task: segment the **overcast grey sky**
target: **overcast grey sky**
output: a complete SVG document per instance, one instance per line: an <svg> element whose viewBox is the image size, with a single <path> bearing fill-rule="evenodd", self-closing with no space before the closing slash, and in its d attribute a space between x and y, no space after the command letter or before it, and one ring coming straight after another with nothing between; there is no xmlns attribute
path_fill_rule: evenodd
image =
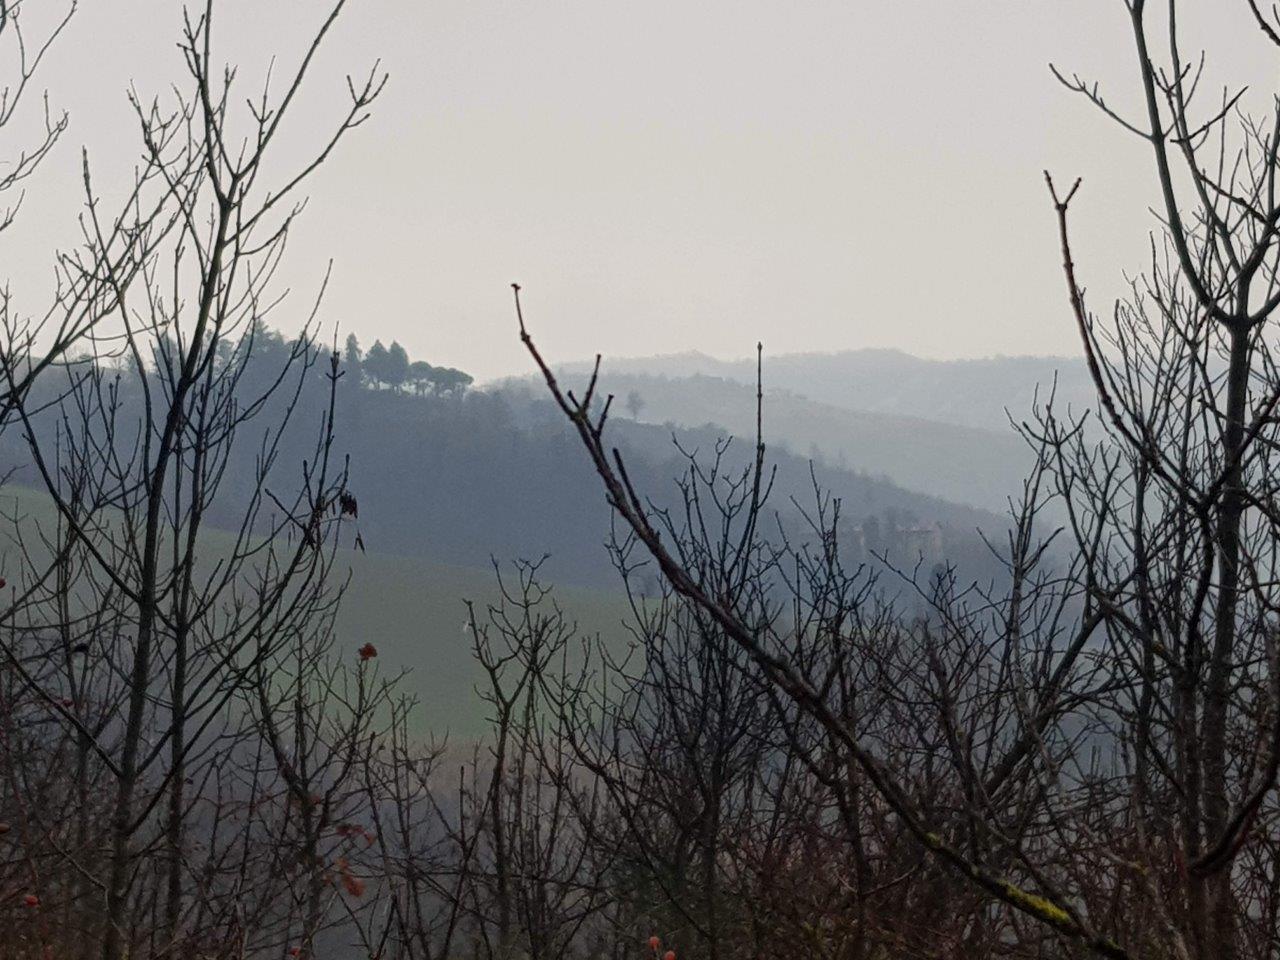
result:
<svg viewBox="0 0 1280 960"><path fill-rule="evenodd" d="M760 338L770 353L889 345L930 357L1075 352L1053 222L1040 171L1086 178L1073 220L1083 280L1097 297L1119 288L1122 270L1140 270L1152 222L1148 149L1055 84L1048 62L1100 79L1120 109L1136 105L1135 70L1122 0L809 0L801 3L758 0L530 0L353 0L320 59L284 151L300 158L342 106L344 71L363 72L379 56L392 78L372 118L311 183L312 202L293 239L288 271L299 318L330 256L336 267L324 314L364 341L399 339L414 357L464 368L482 378L529 370L514 331L508 283L521 281L536 334L554 359L699 350L722 356L745 356ZM142 93L159 92L182 71L175 49L181 10L176 0L88 0L41 76L53 103L72 111L70 135L31 187L21 226L0 239L0 254L16 292L34 301L54 246L74 238L80 145L87 146L101 186L123 185L136 148L124 94L131 79ZM267 52L292 63L302 32L324 14L321 0L224 0L218 34L223 57L242 63L243 94L255 90ZM1236 80L1274 90L1274 53L1254 34L1243 0L1200 0L1184 13L1184 47L1209 48L1211 88Z"/></svg>

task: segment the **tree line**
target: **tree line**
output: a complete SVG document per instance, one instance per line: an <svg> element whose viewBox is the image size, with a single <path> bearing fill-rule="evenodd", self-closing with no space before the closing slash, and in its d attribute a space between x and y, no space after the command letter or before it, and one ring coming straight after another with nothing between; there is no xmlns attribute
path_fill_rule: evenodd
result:
<svg viewBox="0 0 1280 960"><path fill-rule="evenodd" d="M410 389L419 396L429 392L439 394L459 394L474 382L472 376L454 368L434 365L422 360L410 361L407 351L395 340L387 348L377 339L366 353L362 351L355 333L346 338L344 354L346 376L356 383L372 389L388 388L394 392Z"/></svg>

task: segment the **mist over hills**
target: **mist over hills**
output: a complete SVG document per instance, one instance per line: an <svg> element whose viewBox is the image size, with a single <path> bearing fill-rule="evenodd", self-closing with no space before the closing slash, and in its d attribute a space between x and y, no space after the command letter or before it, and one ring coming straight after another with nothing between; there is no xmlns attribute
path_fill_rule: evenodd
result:
<svg viewBox="0 0 1280 960"><path fill-rule="evenodd" d="M602 587L618 583L605 548L611 516L599 483L575 434L538 384L522 382L488 388L411 391L367 379L344 377L338 385L335 453L349 458L352 492L359 498L361 536L370 551L462 566L486 568L490 561L549 556L543 574L554 582ZM1006 525L993 496L982 510L934 493L960 487L967 470L966 446L1005 472L977 472L979 485L1015 475L1016 443L900 418L885 422L790 399L770 399L766 412L768 460L777 470L771 505L788 534L803 539L808 533L801 510L814 505L814 484L839 501L852 563L885 550L910 567L923 543L928 562L955 560L976 578L992 575L992 561L976 530L999 532ZM726 473L742 470L753 456L755 403L753 390L731 382L697 378L643 387L654 412L672 420L685 408L692 423L644 423L616 407L609 431L640 491L661 508L677 504L677 480L690 468L685 453L696 453L704 464L730 434L740 437L723 452ZM304 375L291 425L282 439L268 483L271 489L290 490L313 447L316 428L329 404L322 362ZM226 523L248 495L259 448L249 433L236 449L218 497L229 506ZM254 345L254 359L240 387L248 394L277 375L286 346L280 336L263 334ZM4 460L17 466L13 481L31 482L20 437L15 430L4 437ZM122 418L135 401L126 374L121 387ZM281 417L282 409L263 409L264 422ZM881 450L882 460L857 455L858 450ZM915 490L896 476L916 477Z"/></svg>
<svg viewBox="0 0 1280 960"><path fill-rule="evenodd" d="M339 445L352 459L352 484L361 501L360 527L370 548L445 562L483 566L490 558L549 557L544 572L559 582L612 587L617 581L603 543L609 538L611 516L598 481L575 434L557 409L533 389L471 391L460 397L417 397L383 391L354 391L340 403ZM800 509L814 504L814 483L842 503L842 515L851 529L872 517L885 531L939 525L939 545L948 557L961 558L977 572L989 572L988 559L975 530L1000 530L1006 521L998 514L912 491L890 481L791 453L780 445L769 449L769 462L778 469L771 504L794 534L805 535ZM690 468L683 451L696 454L704 465L733 430L720 425L677 427L636 422L617 417L609 430L638 488L660 508L677 504L676 480ZM724 452L724 469L730 474L745 468L752 454L753 437L740 435Z"/></svg>
<svg viewBox="0 0 1280 960"><path fill-rule="evenodd" d="M1009 495L1018 490L1033 458L1025 442L1007 424L1003 431L981 429L912 416L855 409L810 400L788 390L769 389L764 396L763 433L771 448L869 477L883 478L896 485L931 496L999 512L1005 511ZM696 374L682 378L606 371L602 376L602 388L614 393L621 409L630 398L635 405L637 422L699 427L713 425L738 436L754 435L756 410L755 386L721 377Z"/></svg>
<svg viewBox="0 0 1280 960"><path fill-rule="evenodd" d="M346 547L341 564L352 576L336 623L347 647L373 640L394 665L413 668L425 703L422 724L469 734L483 729L484 706L472 694L478 675L462 625L465 599L486 603L495 592L492 563L547 557L540 573L585 631L619 635L626 609L605 543L611 534L610 510L580 442L541 384L521 381L479 389L416 393L342 379L337 387L335 453L350 462L350 487L360 503L358 524L365 552ZM812 535L800 511L814 506L814 484L841 503L840 535L849 564L877 563L871 552L884 553L904 569L950 561L968 578L986 580L1001 575L977 530L999 537L1007 521L996 513L914 491L880 476L839 464L836 444L858 442L916 457L920 470L928 468L930 447L905 441L890 430L856 432L857 415L780 395L766 401L767 462L778 469L770 503L780 526L801 544ZM675 381L633 376L618 385L642 390L655 414L677 416L685 405L705 422L692 426L636 421L618 405L608 430L640 491L659 507L678 506L677 479L689 470L688 452L707 465L719 448L728 474L744 469L753 453L755 388L704 376ZM302 377L290 427L285 432L266 486L283 494L296 485L328 403L328 385L320 362ZM234 450L213 510L204 551L213 558L254 482L254 462L261 452L258 421L251 421ZM52 527L53 510L36 482L19 430L0 435L0 460L11 473L0 491L0 508ZM277 374L285 346L278 337L263 336L240 388L249 396ZM927 429L940 445L951 430L957 439L948 449L960 462L964 446L982 432L875 416L869 420ZM137 397L128 374L120 375L121 422L135 417ZM814 430L813 450L781 440L784 427ZM8 535L0 537L0 576L20 560ZM262 411L268 424L284 415L277 399ZM47 429L56 429L53 406L36 418ZM886 576L886 589L902 587L899 580ZM811 419L815 410L826 410L830 420ZM646 592L657 584L640 576Z"/></svg>
<svg viewBox="0 0 1280 960"><path fill-rule="evenodd" d="M1087 407L1093 403L1093 390L1084 361L1074 357L998 357L939 361L924 359L893 349L862 349L828 353L800 353L771 356L766 352L763 359L763 381L766 391L785 390L817 402L869 413L891 414L1004 433L1009 432L1009 413L1017 420L1028 414L1038 395L1042 403L1056 383L1057 406ZM673 379L702 375L755 385L757 359L723 360L698 352L631 358L605 358L601 367L606 376L662 376ZM564 363L565 370L586 371L589 362Z"/></svg>

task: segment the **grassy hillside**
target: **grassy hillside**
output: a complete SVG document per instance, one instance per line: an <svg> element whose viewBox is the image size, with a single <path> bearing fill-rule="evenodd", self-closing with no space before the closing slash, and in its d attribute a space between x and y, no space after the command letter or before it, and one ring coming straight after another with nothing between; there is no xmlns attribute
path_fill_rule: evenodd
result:
<svg viewBox="0 0 1280 960"><path fill-rule="evenodd" d="M354 650L368 640L376 644L385 667L411 669L407 684L421 699L420 715L424 729L439 732L447 730L466 738L483 730L484 706L473 690L482 677L472 658L470 636L463 628L466 614L464 600L476 602L478 615L482 606L497 599L494 570L448 566L416 558L377 554L352 557L352 582L337 621L342 645ZM555 587L553 595L569 620L576 621L582 631L622 642L625 603L620 594L601 590Z"/></svg>
<svg viewBox="0 0 1280 960"><path fill-rule="evenodd" d="M452 566L412 557L350 551L342 555L337 575L350 574L350 583L337 618L338 652L355 651L367 641L376 645L384 672L410 671L404 688L420 697L418 716L421 732L450 733L466 739L483 731L486 707L473 691L481 676L472 658L470 635L462 629L465 619L465 599L476 603L478 615L486 604L497 600L495 571L491 568ZM12 484L0 488L0 512L6 529L0 537L0 575L15 579L14 529L7 521L18 515L20 532L29 537L39 528L50 529L55 516L52 504L42 493ZM578 622L584 632L621 640L625 605L620 594L599 590L557 587L552 594L570 620ZM205 538L205 563L216 558L229 542L226 533L210 529Z"/></svg>

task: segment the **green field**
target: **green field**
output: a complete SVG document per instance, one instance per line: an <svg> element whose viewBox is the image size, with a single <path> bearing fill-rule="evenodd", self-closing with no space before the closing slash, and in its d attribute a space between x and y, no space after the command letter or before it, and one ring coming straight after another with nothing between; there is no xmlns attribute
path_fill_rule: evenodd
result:
<svg viewBox="0 0 1280 960"><path fill-rule="evenodd" d="M453 566L419 558L343 550L334 574L340 578L350 572L350 582L337 619L337 649L351 654L368 641L379 650L379 664L385 674L408 670L403 689L418 695L417 730L469 739L484 730L485 706L474 690L483 675L472 658L470 634L462 628L466 620L465 600L474 601L479 618L485 605L498 599L494 569ZM619 638L626 607L621 595L586 589L556 587L552 594L569 621L577 623L581 632ZM43 494L14 484L0 489L0 570L12 577L15 560L11 519L16 514L25 533L53 523L54 506ZM207 558L216 557L227 535L212 529L207 535Z"/></svg>
<svg viewBox="0 0 1280 960"><path fill-rule="evenodd" d="M409 668L408 686L422 699L419 711L424 728L436 732L447 730L465 737L481 731L485 705L475 696L474 687L482 675L472 658L470 634L463 629L466 617L465 599L475 602L479 618L483 605L497 599L494 570L448 566L419 559L369 553L352 560L352 582L338 618L340 643L353 651L367 640L377 645L385 669ZM552 594L570 621L577 623L581 632L612 638L620 636L625 607L622 597L580 588L556 588Z"/></svg>

